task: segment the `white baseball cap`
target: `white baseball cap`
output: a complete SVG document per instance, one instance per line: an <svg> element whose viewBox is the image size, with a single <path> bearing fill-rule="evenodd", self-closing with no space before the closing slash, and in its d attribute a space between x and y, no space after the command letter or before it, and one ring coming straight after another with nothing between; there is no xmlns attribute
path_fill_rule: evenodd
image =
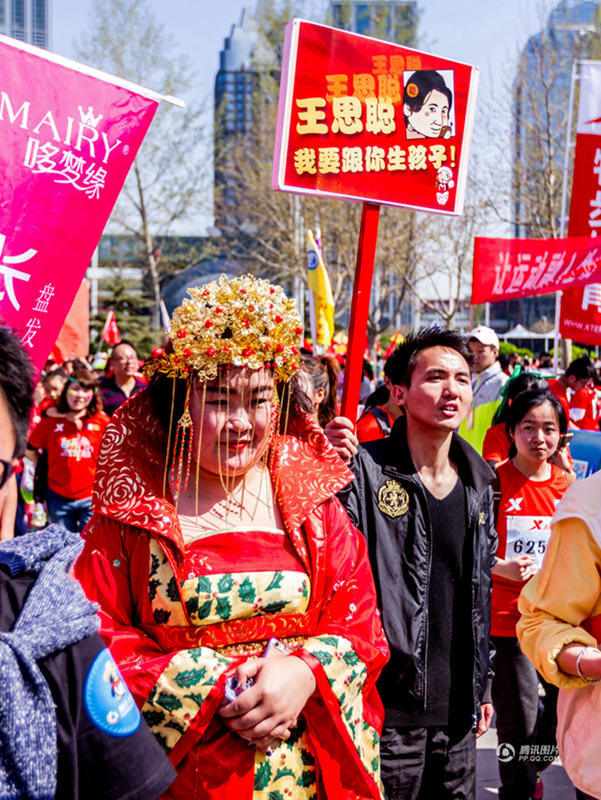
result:
<svg viewBox="0 0 601 800"><path fill-rule="evenodd" d="M497 335L493 329L484 325L479 325L468 334L468 339L477 339L481 344L493 346L498 349L499 347L499 340Z"/></svg>

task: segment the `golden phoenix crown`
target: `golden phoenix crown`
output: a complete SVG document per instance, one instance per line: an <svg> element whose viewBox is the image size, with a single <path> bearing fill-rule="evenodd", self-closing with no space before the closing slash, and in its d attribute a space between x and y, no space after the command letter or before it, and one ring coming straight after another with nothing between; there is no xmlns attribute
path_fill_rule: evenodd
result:
<svg viewBox="0 0 601 800"><path fill-rule="evenodd" d="M224 276L203 286L188 288L189 295L173 313L169 335L172 351L149 363L146 371L148 376L159 370L171 377L188 378L192 372L202 381L215 380L221 368L246 367L253 369L271 366L277 379L287 381L299 368L301 339L303 328L294 301L286 296L282 288L265 280L247 274L239 277L229 278Z"/></svg>

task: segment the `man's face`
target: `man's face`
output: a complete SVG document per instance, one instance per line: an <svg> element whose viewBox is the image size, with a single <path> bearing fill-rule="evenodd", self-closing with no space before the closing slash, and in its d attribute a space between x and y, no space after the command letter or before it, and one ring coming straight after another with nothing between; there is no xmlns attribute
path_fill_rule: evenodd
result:
<svg viewBox="0 0 601 800"><path fill-rule="evenodd" d="M497 358L498 353L498 349L491 345L487 345L483 344L479 341L474 339L469 341L469 347L473 356L473 368L474 372L479 373L493 365Z"/></svg>
<svg viewBox="0 0 601 800"><path fill-rule="evenodd" d="M463 357L451 348L436 346L424 350L419 354L416 365L412 374L410 386L400 385L393 385L391 393L394 401L405 410L408 425L413 424L422 428L450 432L456 429L467 415L472 399L472 392L469 366Z"/></svg>
<svg viewBox="0 0 601 800"><path fill-rule="evenodd" d="M1 388L0 390L0 459L7 464L13 465L15 460L13 456L15 450L16 438L13 426L8 409L7 403ZM0 491L0 501L3 499L7 491L7 484L6 482ZM3 476L5 467L4 464L0 465L1 476Z"/></svg>
<svg viewBox="0 0 601 800"><path fill-rule="evenodd" d="M138 358L135 350L130 345L122 344L115 347L111 356L111 363L114 370L115 376L119 381L134 376L138 369Z"/></svg>

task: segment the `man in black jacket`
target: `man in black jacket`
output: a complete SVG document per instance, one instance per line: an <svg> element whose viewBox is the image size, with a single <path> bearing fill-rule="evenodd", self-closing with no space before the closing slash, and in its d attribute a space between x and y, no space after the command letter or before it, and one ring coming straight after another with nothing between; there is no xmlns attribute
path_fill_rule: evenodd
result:
<svg viewBox="0 0 601 800"><path fill-rule="evenodd" d="M432 327L407 338L390 357L391 396L404 411L387 438L365 444L350 464L356 478L341 497L353 522L366 536L377 586L384 629L391 648L391 659L377 684L386 710L381 746L383 780L389 800L475 797L475 740L489 725L493 711L487 696L491 674L489 644L491 573L496 547L491 488L494 472L455 431L469 410L472 397L469 350L462 335Z"/></svg>

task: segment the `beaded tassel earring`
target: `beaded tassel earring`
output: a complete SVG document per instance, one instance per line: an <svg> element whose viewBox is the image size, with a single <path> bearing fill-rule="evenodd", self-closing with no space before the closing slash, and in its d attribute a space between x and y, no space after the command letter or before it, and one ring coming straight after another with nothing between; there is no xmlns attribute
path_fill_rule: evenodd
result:
<svg viewBox="0 0 601 800"><path fill-rule="evenodd" d="M176 377L172 376L172 392L170 410L169 426L167 440L167 451L165 457L165 462L163 474L162 492L165 497L166 492L169 464L169 451L172 432L174 409L176 385Z"/></svg>
<svg viewBox="0 0 601 800"><path fill-rule="evenodd" d="M268 437L268 443L266 451L263 457L264 462L271 473L274 463L279 432L281 412L281 405L276 388L274 391L274 397L272 403L272 413L270 429Z"/></svg>
<svg viewBox="0 0 601 800"><path fill-rule="evenodd" d="M172 483L176 488L176 492L179 501L180 490L186 491L188 487L192 457L191 446L193 430L193 422L189 408L192 381L189 378L187 386L184 411L177 425L174 447L174 455L171 478ZM182 484L182 475L184 476L183 485Z"/></svg>
<svg viewBox="0 0 601 800"><path fill-rule="evenodd" d="M200 420L201 419L198 432L198 438L196 456L195 485L195 517L198 518L199 485L200 462L203 432L203 425L206 397L206 382L202 382L202 389L201 412Z"/></svg>

